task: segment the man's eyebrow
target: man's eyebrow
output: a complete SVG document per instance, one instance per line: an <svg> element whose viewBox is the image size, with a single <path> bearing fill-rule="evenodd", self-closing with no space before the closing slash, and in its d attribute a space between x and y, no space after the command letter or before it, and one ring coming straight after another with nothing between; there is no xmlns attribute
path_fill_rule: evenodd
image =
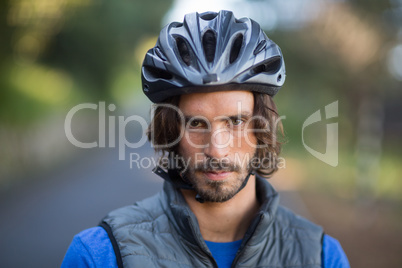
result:
<svg viewBox="0 0 402 268"><path fill-rule="evenodd" d="M242 113L236 114L234 115L228 116L226 117L233 118L248 118L252 116L252 113L250 112L244 112Z"/></svg>
<svg viewBox="0 0 402 268"><path fill-rule="evenodd" d="M192 120L206 120L206 118L202 116L198 115L199 116L195 115L188 115L184 116L185 123L186 122L188 122Z"/></svg>
<svg viewBox="0 0 402 268"><path fill-rule="evenodd" d="M253 113L251 112L243 112L245 113L240 113L238 116L242 118L249 118L253 116Z"/></svg>
<svg viewBox="0 0 402 268"><path fill-rule="evenodd" d="M246 112L242 113L233 115L226 115L218 116L214 118L215 120L222 119L228 119L226 118L233 119L248 119L252 117L252 113Z"/></svg>
<svg viewBox="0 0 402 268"><path fill-rule="evenodd" d="M213 119L215 120L224 119L230 118L228 119L238 119L243 118L247 119L252 117L252 113L250 112L243 112L243 113L231 115L223 115L217 116ZM184 118L185 122L188 122L192 120L207 120L204 116L200 115L185 115Z"/></svg>

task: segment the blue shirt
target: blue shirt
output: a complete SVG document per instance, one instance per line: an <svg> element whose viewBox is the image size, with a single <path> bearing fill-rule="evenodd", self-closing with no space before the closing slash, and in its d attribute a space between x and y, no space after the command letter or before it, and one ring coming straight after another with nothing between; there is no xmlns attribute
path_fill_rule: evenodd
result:
<svg viewBox="0 0 402 268"><path fill-rule="evenodd" d="M212 254L212 255L217 263L219 268L224 267L231 267L231 265L241 244L242 240L237 240L239 241L221 243L215 242L205 241L206 244L210 250Z"/></svg>
<svg viewBox="0 0 402 268"><path fill-rule="evenodd" d="M82 232L75 236L66 254L61 267L64 268L72 267L76 268L97 267L104 267L117 268L117 263L112 244L105 230L101 227L93 227ZM327 235L325 235L323 240L322 267L329 268L350 268L348 260L339 242L335 239ZM227 243L218 243L205 241L217 263L220 268L225 268L230 266L234 259L237 251L241 244L241 240Z"/></svg>

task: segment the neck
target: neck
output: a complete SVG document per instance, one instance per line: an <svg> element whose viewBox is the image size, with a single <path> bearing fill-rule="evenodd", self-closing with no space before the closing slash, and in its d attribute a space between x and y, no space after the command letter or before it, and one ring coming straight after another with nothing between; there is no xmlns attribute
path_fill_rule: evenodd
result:
<svg viewBox="0 0 402 268"><path fill-rule="evenodd" d="M221 203L213 202L209 202L201 203L195 200L196 192L189 190L181 190L188 205L197 218L202 236L206 240L216 242L229 242L242 239L256 213L258 212L259 204L256 195L255 180L255 176L251 176L246 186L230 200Z"/></svg>

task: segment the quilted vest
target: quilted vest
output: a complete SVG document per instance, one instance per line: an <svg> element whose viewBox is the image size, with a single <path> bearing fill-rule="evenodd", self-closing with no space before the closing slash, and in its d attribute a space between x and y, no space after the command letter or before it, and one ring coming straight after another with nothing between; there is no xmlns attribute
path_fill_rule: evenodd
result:
<svg viewBox="0 0 402 268"><path fill-rule="evenodd" d="M154 196L129 206L118 209L108 214L100 224L108 233L115 251L118 267L184 267L218 267L201 234L197 219L188 206L180 191L166 181L162 191ZM279 201L279 195L265 179L257 176L256 181L257 196L261 205L260 210L250 225L242 241L241 245L231 267L264 267L277 268L281 267L296 268L321 268L322 241L323 233L322 228L297 215L288 209L278 205Z"/></svg>

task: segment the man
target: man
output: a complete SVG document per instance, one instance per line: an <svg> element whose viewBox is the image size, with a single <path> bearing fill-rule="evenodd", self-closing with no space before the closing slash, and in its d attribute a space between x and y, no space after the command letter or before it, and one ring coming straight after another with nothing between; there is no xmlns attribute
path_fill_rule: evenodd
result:
<svg viewBox="0 0 402 268"><path fill-rule="evenodd" d="M114 211L104 218L100 226L82 232L75 237L63 261L62 267L350 267L346 256L336 240L324 234L322 228L296 215L287 209L278 205L278 195L265 179L277 170L277 163L280 146L276 133L282 129L272 98L285 82L285 67L280 48L266 36L257 23L247 18L237 19L228 11L187 14L183 23L172 22L162 30L156 46L148 51L143 64L142 73L143 90L150 100L157 103L154 116L148 130L148 136L156 151L165 154L155 172L166 180L162 191L155 196L132 205Z"/></svg>

